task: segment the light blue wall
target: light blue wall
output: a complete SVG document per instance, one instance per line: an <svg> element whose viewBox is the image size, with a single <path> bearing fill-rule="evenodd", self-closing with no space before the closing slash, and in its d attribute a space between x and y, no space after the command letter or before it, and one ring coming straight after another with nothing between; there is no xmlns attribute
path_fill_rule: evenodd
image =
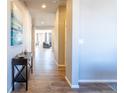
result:
<svg viewBox="0 0 124 93"><path fill-rule="evenodd" d="M116 49L117 48L116 45L116 22L116 0L80 0L80 22L79 41L79 80L116 80L116 68L117 70L116 64L117 60Z"/></svg>

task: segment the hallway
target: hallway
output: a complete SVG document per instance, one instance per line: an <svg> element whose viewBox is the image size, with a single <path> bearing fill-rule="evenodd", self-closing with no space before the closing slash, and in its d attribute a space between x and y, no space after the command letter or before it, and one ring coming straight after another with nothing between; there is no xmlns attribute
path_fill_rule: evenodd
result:
<svg viewBox="0 0 124 93"><path fill-rule="evenodd" d="M80 84L80 89L71 89L67 82L66 81L64 77L65 72L63 68L57 68L54 57L52 50L53 49L44 49L38 46L36 48L36 52L34 66L34 70L33 74L30 74L29 85L28 91L26 92L25 89L25 84L16 84L15 91L11 93L115 93L116 93L106 84L98 83L100 84L89 84L91 83L85 84Z"/></svg>

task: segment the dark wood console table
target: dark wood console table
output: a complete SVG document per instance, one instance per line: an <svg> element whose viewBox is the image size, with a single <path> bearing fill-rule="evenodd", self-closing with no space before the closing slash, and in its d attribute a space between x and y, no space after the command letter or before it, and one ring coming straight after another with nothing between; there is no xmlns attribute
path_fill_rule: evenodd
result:
<svg viewBox="0 0 124 93"><path fill-rule="evenodd" d="M14 90L14 83L17 82L22 82L26 83L26 90L28 90L28 78L30 77L28 77L30 73L30 70L32 74L33 72L33 60L32 53L31 52L27 52L25 53L21 53L16 56L16 57L12 59L12 78L13 92Z"/></svg>

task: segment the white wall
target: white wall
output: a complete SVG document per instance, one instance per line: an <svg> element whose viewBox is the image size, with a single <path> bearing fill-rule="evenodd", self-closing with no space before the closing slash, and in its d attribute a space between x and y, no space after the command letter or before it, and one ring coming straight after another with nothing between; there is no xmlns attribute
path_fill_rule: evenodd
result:
<svg viewBox="0 0 124 93"><path fill-rule="evenodd" d="M116 28L116 0L80 0L80 21L79 40L79 79L82 80L88 80L92 81L97 80L116 80L116 68L117 64L116 51Z"/></svg>
<svg viewBox="0 0 124 93"><path fill-rule="evenodd" d="M66 27L65 38L65 42L66 48L65 49L66 55L65 53L66 57L65 55L66 63L66 79L70 85L72 89L73 88L79 88L78 82L79 72L77 71L79 71L78 67L79 69L78 64L79 66L78 59L78 38L79 22L79 0L67 0L66 9Z"/></svg>
<svg viewBox="0 0 124 93"><path fill-rule="evenodd" d="M31 33L30 35L31 31L31 27L30 29L31 25L31 17L25 6L17 0L13 0L14 2L14 6L16 6L16 10L15 11L17 12L19 16L18 16L20 21L22 21L24 27L23 36L23 43L22 45L14 46L10 46L11 44L10 40L11 41L10 37L11 39L10 35L11 37L11 3L12 2L8 1L8 19L7 17L8 21L8 32L7 30L8 36L7 35L8 39L8 41L7 45L8 43L7 49L8 51L7 54L8 52L7 57L7 67L8 65L7 69L8 73L7 76L8 74L7 78L8 76L7 85L7 90L8 92L11 87L12 78L11 73L12 72L11 65L11 59L16 55L21 52L25 49L29 49L30 51L31 47L30 49L31 45Z"/></svg>
<svg viewBox="0 0 124 93"><path fill-rule="evenodd" d="M0 3L0 9L1 13L0 18L1 22L0 20L0 27L1 25L0 30L0 45L1 43L0 48L0 61L1 59L0 64L0 85L1 89L0 87L0 93L7 93L7 88L6 90L7 86L7 0L1 0Z"/></svg>
<svg viewBox="0 0 124 93"><path fill-rule="evenodd" d="M25 10L24 13L25 11L25 16L23 20L24 21L25 29L24 33L25 37L24 35L25 39L25 43L27 51L31 52L32 51L31 47L32 43L31 44L32 40L32 19L30 14L28 10L26 8Z"/></svg>

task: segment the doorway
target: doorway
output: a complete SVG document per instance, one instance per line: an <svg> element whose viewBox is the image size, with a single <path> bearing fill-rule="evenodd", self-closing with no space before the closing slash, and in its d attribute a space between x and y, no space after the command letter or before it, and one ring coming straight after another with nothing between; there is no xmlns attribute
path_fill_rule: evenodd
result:
<svg viewBox="0 0 124 93"><path fill-rule="evenodd" d="M52 47L52 30L35 30L35 47L40 47L48 49Z"/></svg>

